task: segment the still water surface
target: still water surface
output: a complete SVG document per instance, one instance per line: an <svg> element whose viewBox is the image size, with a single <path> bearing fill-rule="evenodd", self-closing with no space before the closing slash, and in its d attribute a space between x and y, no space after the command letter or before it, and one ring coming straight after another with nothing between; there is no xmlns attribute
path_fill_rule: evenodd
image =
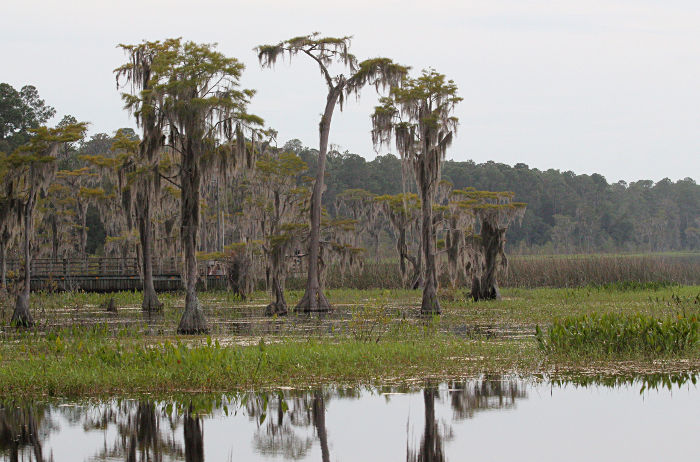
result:
<svg viewBox="0 0 700 462"><path fill-rule="evenodd" d="M166 401L120 399L86 402L61 402L0 405L0 459L4 461L232 461L398 461L527 460L546 461L579 460L654 461L659 460L700 461L700 393L696 375L658 376L649 378L597 380L577 379L564 381L506 376L485 376L433 385L353 389L330 387L318 390L285 390L217 396L188 396Z"/></svg>

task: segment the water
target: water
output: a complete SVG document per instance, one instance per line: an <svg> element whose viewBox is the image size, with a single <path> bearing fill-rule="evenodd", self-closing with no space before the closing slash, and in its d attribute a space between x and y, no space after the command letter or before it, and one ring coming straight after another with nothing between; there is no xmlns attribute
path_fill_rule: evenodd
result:
<svg viewBox="0 0 700 462"><path fill-rule="evenodd" d="M187 396L165 401L114 399L104 401L7 404L0 407L0 459L11 461L239 461L308 460L319 461L418 461L505 460L568 461L613 460L619 461L700 460L700 393L696 375L660 376L642 378L576 379L564 381L506 376L487 376L432 385L353 389L333 387L307 391L286 389L259 393L242 393L223 396Z"/></svg>

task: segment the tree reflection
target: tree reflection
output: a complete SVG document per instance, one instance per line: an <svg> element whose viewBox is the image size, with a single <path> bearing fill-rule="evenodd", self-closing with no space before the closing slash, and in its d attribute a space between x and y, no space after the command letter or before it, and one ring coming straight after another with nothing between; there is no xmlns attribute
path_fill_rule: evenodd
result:
<svg viewBox="0 0 700 462"><path fill-rule="evenodd" d="M312 392L294 391L278 392L275 403L270 405L276 414L276 419L267 419L267 405L269 401L267 395L257 396L255 400L247 399L247 410L251 418L258 420L259 422L266 421L266 425L260 427L254 436L254 444L260 453L267 455L282 455L286 458L297 459L305 457L313 444L313 438L300 436L294 429L301 427L313 427L321 449L321 458L323 462L330 461L328 434L326 426L326 401L333 395L337 393L337 389L328 389L324 391L319 389Z"/></svg>
<svg viewBox="0 0 700 462"><path fill-rule="evenodd" d="M0 404L0 460L15 461L53 461L52 449L74 443L66 440L73 433L58 434L60 430L81 429L86 433L98 433L104 436L103 442L88 460L100 461L153 462L177 461L204 462L204 419L223 419L224 414L235 420L245 415L253 424L248 433L236 436L253 437L253 447L259 457L289 460L305 459L312 456L325 462L330 460L331 436L328 432L326 419L329 403L335 400L362 399L367 397L361 388L345 389L330 387L313 391L290 390L226 395L188 395L184 401L119 400L115 399L97 404L61 405L36 404L32 405ZM474 418L478 413L515 407L518 401L528 397L528 381L510 376L486 375L476 379L453 381L438 386L430 383L421 390L424 405L423 432L418 442L409 437L406 448L406 461L439 462L446 460L446 447L453 436L453 422ZM534 377L556 386L602 386L615 388L639 385L644 390L651 388L674 388L697 382L697 372L628 377L613 376L560 378ZM394 393L415 393L416 389L405 385L396 387L388 386L374 391L386 395L386 403ZM396 410L373 408L371 416L376 419ZM214 440L207 443L210 449L228 443ZM386 444L378 434L376 444ZM48 439L52 432L58 433L57 438Z"/></svg>
<svg viewBox="0 0 700 462"><path fill-rule="evenodd" d="M182 446L175 438L173 431L177 425L179 418L164 411L163 407L152 401L127 401L119 403L113 402L99 406L78 406L70 408L58 408L67 414L70 421L70 415L76 414L82 416L84 432L101 431L105 433L111 428L116 429L116 436L110 445L105 439L104 447L90 460L112 460L123 457L128 462L161 462L165 460L182 460L184 453ZM167 423L163 429L163 420Z"/></svg>
<svg viewBox="0 0 700 462"><path fill-rule="evenodd" d="M47 436L40 433L40 425L43 420L49 420L47 410L44 406L7 407L3 406L0 410L0 454L5 454L9 456L11 462L22 460L31 460L32 454L35 461L45 461L41 441ZM52 425L45 425L46 429Z"/></svg>
<svg viewBox="0 0 700 462"><path fill-rule="evenodd" d="M183 425L184 429L185 453L185 462L204 462L204 450L202 420L200 417L192 413L192 407L185 413Z"/></svg>
<svg viewBox="0 0 700 462"><path fill-rule="evenodd" d="M407 447L407 462L441 462L445 460L443 449L443 437L439 429L438 423L435 416L435 400L440 397L437 387L427 387L423 390L425 423L424 432L419 449L417 453Z"/></svg>
<svg viewBox="0 0 700 462"><path fill-rule="evenodd" d="M450 403L454 413L454 420L462 420L472 418L476 412L497 409L506 409L514 407L517 399L527 398L527 386L523 381L499 375L488 375L479 379L450 382L449 389Z"/></svg>
<svg viewBox="0 0 700 462"><path fill-rule="evenodd" d="M328 440L325 419L325 401L322 392L319 390L314 392L313 396L312 413L314 426L320 442L322 457L322 462L329 462L330 458L329 455Z"/></svg>
<svg viewBox="0 0 700 462"><path fill-rule="evenodd" d="M453 420L462 420L472 418L476 412L494 409L505 409L513 407L517 399L527 398L526 384L518 380L498 375L486 376L479 379L448 382L448 389L449 403L453 411ZM439 387L433 386L426 386L423 391L425 420L424 431L418 451L413 450L407 445L407 462L440 462L445 460L444 449L444 442L452 437L451 427L447 425L440 426L435 414L435 401L440 399Z"/></svg>
<svg viewBox="0 0 700 462"><path fill-rule="evenodd" d="M275 409L275 418L266 419L264 425L260 425L253 438L255 449L261 454L268 456L282 456L286 459L302 459L313 445L313 437L300 437L294 429L295 426L310 425L306 403L306 399L290 396L289 392L284 393L278 392L276 402L270 406ZM259 421L264 410L261 405L254 408L248 407L249 415ZM291 408L287 402L292 402Z"/></svg>

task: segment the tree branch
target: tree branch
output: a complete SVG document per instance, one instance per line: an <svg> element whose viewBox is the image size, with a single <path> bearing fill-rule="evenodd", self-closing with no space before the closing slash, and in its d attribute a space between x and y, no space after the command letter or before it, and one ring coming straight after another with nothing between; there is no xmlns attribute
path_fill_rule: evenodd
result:
<svg viewBox="0 0 700 462"><path fill-rule="evenodd" d="M327 69L320 59L309 51L305 49L303 52L317 62L325 78L327 84L329 88L329 90L333 90L334 87L332 79Z"/></svg>

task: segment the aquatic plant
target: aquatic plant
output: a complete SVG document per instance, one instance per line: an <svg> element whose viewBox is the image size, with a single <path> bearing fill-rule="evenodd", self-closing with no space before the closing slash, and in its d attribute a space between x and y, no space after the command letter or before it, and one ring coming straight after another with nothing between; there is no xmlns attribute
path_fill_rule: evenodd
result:
<svg viewBox="0 0 700 462"><path fill-rule="evenodd" d="M555 320L545 333L540 327L536 325L536 338L541 349L548 353L596 355L662 355L677 354L693 347L698 343L698 327L700 323L696 315L687 316L679 312L676 317L657 318L639 313L623 315L612 313L601 314L593 313Z"/></svg>

